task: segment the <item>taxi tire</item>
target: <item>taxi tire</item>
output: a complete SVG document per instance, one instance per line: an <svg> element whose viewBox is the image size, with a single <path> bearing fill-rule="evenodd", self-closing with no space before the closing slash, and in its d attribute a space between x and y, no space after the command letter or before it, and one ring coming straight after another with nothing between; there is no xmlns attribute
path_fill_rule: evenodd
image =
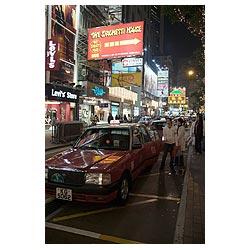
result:
<svg viewBox="0 0 250 250"><path fill-rule="evenodd" d="M130 179L128 174L124 174L121 179L119 186L117 195L116 202L119 205L123 205L127 202L130 189L131 183L130 184Z"/></svg>

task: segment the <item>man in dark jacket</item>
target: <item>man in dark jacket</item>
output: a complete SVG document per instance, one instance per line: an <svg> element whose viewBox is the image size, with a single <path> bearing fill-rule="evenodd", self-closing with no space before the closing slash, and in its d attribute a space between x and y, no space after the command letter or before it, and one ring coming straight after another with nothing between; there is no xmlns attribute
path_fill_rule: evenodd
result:
<svg viewBox="0 0 250 250"><path fill-rule="evenodd" d="M111 113L110 112L108 118L108 122L110 125L110 121L113 120L114 120L114 119Z"/></svg>
<svg viewBox="0 0 250 250"><path fill-rule="evenodd" d="M197 114L197 119L195 123L194 129L195 141L195 153L198 154L202 154L201 148L201 144L203 136L203 121L202 114Z"/></svg>

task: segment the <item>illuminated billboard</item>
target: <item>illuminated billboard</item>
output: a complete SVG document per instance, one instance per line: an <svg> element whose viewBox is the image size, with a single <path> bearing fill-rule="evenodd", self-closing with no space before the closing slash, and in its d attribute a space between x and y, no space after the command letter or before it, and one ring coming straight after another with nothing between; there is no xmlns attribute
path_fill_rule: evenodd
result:
<svg viewBox="0 0 250 250"><path fill-rule="evenodd" d="M168 99L168 104L185 104L186 102L186 98L183 96L177 96L179 97L175 96L169 96Z"/></svg>
<svg viewBox="0 0 250 250"><path fill-rule="evenodd" d="M88 60L102 59L113 58L127 57L136 56L142 56L143 52L143 37L144 21L127 23L122 24L109 26L104 26L93 28L88 29Z"/></svg>
<svg viewBox="0 0 250 250"><path fill-rule="evenodd" d="M122 63L123 67L129 67L142 66L143 64L143 59L142 57L136 58L138 57L133 57L129 58L126 58L122 59Z"/></svg>
<svg viewBox="0 0 250 250"><path fill-rule="evenodd" d="M142 70L143 70L142 66L132 67L124 67L124 65L123 60L121 61L117 61L112 63L112 71L111 86L114 87L121 86L119 87L132 86L142 86Z"/></svg>
<svg viewBox="0 0 250 250"><path fill-rule="evenodd" d="M143 68L142 66L130 67L129 66L127 67L124 65L123 60L121 61L112 62L112 74L126 73L133 72L142 72Z"/></svg>
<svg viewBox="0 0 250 250"><path fill-rule="evenodd" d="M75 64L74 54L75 46L76 24L76 5L53 5L52 7L51 30L51 36L52 38L57 40L60 45L60 59L72 64Z"/></svg>
<svg viewBox="0 0 250 250"><path fill-rule="evenodd" d="M186 89L184 86L183 88L179 87L180 88L175 88L170 92L170 96L168 98L168 104L185 104L186 102Z"/></svg>
<svg viewBox="0 0 250 250"><path fill-rule="evenodd" d="M112 75L111 86L114 87L121 86L119 87L132 86L141 86L142 84L142 72L138 72L134 73L130 72L132 73L113 74Z"/></svg>
<svg viewBox="0 0 250 250"><path fill-rule="evenodd" d="M52 36L65 34L64 33L65 31L65 27L72 31L74 33L76 33L76 5L53 5L52 8L52 20L54 21L52 24Z"/></svg>
<svg viewBox="0 0 250 250"><path fill-rule="evenodd" d="M152 94L153 95L158 96L157 85L157 76L149 66L145 64L144 71L144 90Z"/></svg>
<svg viewBox="0 0 250 250"><path fill-rule="evenodd" d="M157 80L158 86L158 90L165 90L163 89L168 88L168 84L169 78L168 80L169 74L168 70L169 69L165 70L158 71L158 76Z"/></svg>

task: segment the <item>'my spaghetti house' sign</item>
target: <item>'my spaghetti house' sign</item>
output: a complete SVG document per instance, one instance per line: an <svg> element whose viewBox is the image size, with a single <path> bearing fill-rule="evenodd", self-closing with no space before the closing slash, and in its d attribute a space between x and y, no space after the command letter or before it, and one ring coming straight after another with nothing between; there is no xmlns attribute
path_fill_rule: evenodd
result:
<svg viewBox="0 0 250 250"><path fill-rule="evenodd" d="M141 56L143 52L143 39L144 23L143 21L137 22L121 24L112 26L105 26L94 28L88 29L88 60L115 58L135 56Z"/></svg>

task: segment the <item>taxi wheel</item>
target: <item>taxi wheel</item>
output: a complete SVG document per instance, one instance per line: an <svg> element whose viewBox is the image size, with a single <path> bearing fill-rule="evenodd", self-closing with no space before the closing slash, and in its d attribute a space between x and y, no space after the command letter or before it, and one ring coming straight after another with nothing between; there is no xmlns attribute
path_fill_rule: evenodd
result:
<svg viewBox="0 0 250 250"><path fill-rule="evenodd" d="M125 204L128 198L128 196L130 188L130 180L128 175L124 175L121 180L120 183L118 191L117 199L117 203L120 205L121 205Z"/></svg>

